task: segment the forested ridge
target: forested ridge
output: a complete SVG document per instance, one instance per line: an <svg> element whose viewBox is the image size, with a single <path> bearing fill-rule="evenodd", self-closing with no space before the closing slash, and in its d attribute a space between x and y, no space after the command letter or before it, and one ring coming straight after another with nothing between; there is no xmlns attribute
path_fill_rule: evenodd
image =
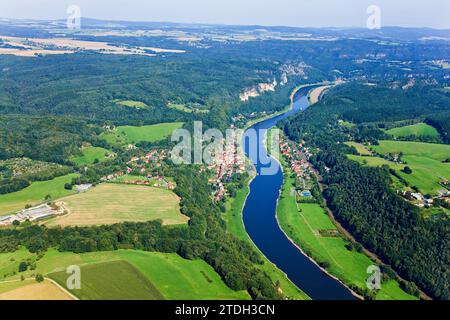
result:
<svg viewBox="0 0 450 320"><path fill-rule="evenodd" d="M407 110L402 110L401 105L395 108L395 99L392 103L394 106L389 113L383 114L377 110L378 102L374 102L372 110L365 107L367 99L376 95L359 95L358 93L370 90L349 85L332 91L323 101L303 113L284 121L282 125L289 137L297 141L303 140L309 145L321 149L311 160L323 177L323 183L327 186L323 194L328 200L330 208L338 219L359 241L389 264L402 276L416 283L419 287L432 296L439 299L449 299L450 263L449 233L450 225L448 219L435 221L423 219L417 207L406 202L389 187L391 180L388 169L380 168L363 167L355 162L348 160L345 154L351 151L342 142L350 140L377 142L377 138L384 135L375 125L364 123L364 119L368 121L396 120L407 116ZM340 120L359 119L360 124L354 127L342 126ZM389 96L383 95L377 97L383 100ZM389 89L380 89L381 94ZM424 113L429 110L424 106ZM354 93L350 100L350 92ZM401 110L397 115L395 110Z"/></svg>

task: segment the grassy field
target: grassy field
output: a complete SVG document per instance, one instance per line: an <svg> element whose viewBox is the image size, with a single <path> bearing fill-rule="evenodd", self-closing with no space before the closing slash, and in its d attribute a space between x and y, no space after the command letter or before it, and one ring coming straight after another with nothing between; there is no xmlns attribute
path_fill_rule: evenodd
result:
<svg viewBox="0 0 450 320"><path fill-rule="evenodd" d="M347 284L352 284L362 288L366 288L366 281L368 277L367 268L374 263L365 255L356 251L350 251L344 246L349 243L337 233L337 229L324 210L317 204L297 204L295 198L291 196L290 191L294 182L292 178L288 175L283 188L278 210L278 217L280 225L287 235L318 263L329 262L328 272L337 277ZM377 295L377 299L413 299L415 298L402 291L396 281L392 280L382 284L382 288ZM325 236L320 233L326 232L334 236Z"/></svg>
<svg viewBox="0 0 450 320"><path fill-rule="evenodd" d="M234 199L229 199L226 205L227 209L226 214L223 214L223 219L225 220L228 232L229 232L240 239L249 243L258 250L249 237L245 229L242 219L242 211L249 189L247 185L243 189L238 190L237 195ZM261 254L264 264L256 267L267 273L271 279L273 283L279 283L281 291L287 298L298 300L309 300L310 298L290 281L285 274Z"/></svg>
<svg viewBox="0 0 450 320"><path fill-rule="evenodd" d="M351 147L354 147L360 155L372 155L372 153L362 144L354 142L346 142L345 144Z"/></svg>
<svg viewBox="0 0 450 320"><path fill-rule="evenodd" d="M126 261L142 274L165 299L174 300L183 300L187 299L198 300L223 299L224 300L251 299L247 292L236 292L227 287L218 274L204 260L186 260L175 254L168 254L130 250L121 250L110 252L98 252L81 254L63 253L50 249L41 260L37 261L37 268L33 271L29 270L21 274L28 278L33 273L40 273L46 276L50 274L57 274L62 277L67 267L71 265L78 265L82 267L82 277L86 266L97 265L116 261ZM10 270L17 270L20 261L27 259L35 260L35 256L22 248L17 252L0 254L0 291L2 287L2 280L12 280L21 278L19 274L9 276L4 278L5 273L9 274ZM92 288L92 290L104 291L102 283L99 288ZM65 279L61 278L60 283L65 284Z"/></svg>
<svg viewBox="0 0 450 320"><path fill-rule="evenodd" d="M55 284L50 281L46 280L44 282L38 283L34 280L25 280L23 281L17 281L9 283L0 283L0 300L73 300L73 298L68 294L61 289Z"/></svg>
<svg viewBox="0 0 450 320"><path fill-rule="evenodd" d="M386 133L393 136L398 138L410 136L421 136L438 137L439 135L438 131L433 127L427 124L423 123L418 123L418 124L407 126L395 128L386 131Z"/></svg>
<svg viewBox="0 0 450 320"><path fill-rule="evenodd" d="M103 133L100 137L111 145L116 146L122 146L128 144L134 144L140 142L154 142L162 140L171 135L173 131L183 126L183 123L179 122L173 123L163 123L152 125L138 127L136 126L122 126L118 127L112 132Z"/></svg>
<svg viewBox="0 0 450 320"><path fill-rule="evenodd" d="M104 263L82 266L81 269L81 289L69 291L81 300L165 300L161 294L155 287L139 270L129 263L125 261L113 261ZM68 275L65 271L61 271L47 275L65 288Z"/></svg>
<svg viewBox="0 0 450 320"><path fill-rule="evenodd" d="M172 191L144 186L140 186L116 184L101 184L86 192L74 195L61 199L70 213L50 220L45 225L52 226L74 226L112 224L127 221L140 221L161 220L165 225L182 224L187 222L188 218L180 213L179 204L179 199Z"/></svg>
<svg viewBox="0 0 450 320"><path fill-rule="evenodd" d="M413 142L387 141L380 141L380 145L371 147L377 152L381 154L398 153L403 153L402 160L414 171L410 175L400 172L398 173L412 185L418 187L423 194L436 194L437 191L444 188L438 184L442 179L450 179L450 164L441 162L450 157L450 145Z"/></svg>
<svg viewBox="0 0 450 320"><path fill-rule="evenodd" d="M69 159L79 165L86 165L93 164L96 159L100 162L104 161L107 159L107 155L111 153L111 152L106 149L99 147L90 147L82 148L81 153L82 151L82 155L77 157L72 157Z"/></svg>
<svg viewBox="0 0 450 320"><path fill-rule="evenodd" d="M0 216L9 214L10 213L24 208L27 204L34 205L44 202L44 198L49 194L54 199L69 195L73 193L73 191L67 190L64 189L64 185L71 182L73 178L78 176L75 174L69 174L69 175L58 177L52 180L32 183L30 186L17 192L1 195L0 196Z"/></svg>
<svg viewBox="0 0 450 320"><path fill-rule="evenodd" d="M149 107L148 105L143 102L139 101L129 100L115 100L114 102L119 105L124 107L140 109L148 109Z"/></svg>
<svg viewBox="0 0 450 320"><path fill-rule="evenodd" d="M205 109L191 108L188 107L183 104L181 104L169 103L167 106L172 109L178 110L187 113L209 113L209 110Z"/></svg>

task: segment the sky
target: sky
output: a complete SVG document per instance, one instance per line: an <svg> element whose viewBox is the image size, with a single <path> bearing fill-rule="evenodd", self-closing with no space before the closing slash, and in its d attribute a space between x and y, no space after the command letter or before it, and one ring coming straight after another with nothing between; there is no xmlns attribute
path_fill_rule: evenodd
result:
<svg viewBox="0 0 450 320"><path fill-rule="evenodd" d="M223 24L282 26L315 27L365 27L369 15L366 11L370 5L378 5L381 10L381 26L427 27L444 29L450 29L450 0L0 0L0 18L40 19L59 19L67 17L66 11L69 5L78 5L81 10L82 17L94 18L107 20L152 21Z"/></svg>

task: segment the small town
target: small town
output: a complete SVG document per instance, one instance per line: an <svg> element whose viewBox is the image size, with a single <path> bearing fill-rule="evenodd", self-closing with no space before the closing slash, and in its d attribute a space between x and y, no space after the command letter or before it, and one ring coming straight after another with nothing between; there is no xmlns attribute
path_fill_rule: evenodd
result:
<svg viewBox="0 0 450 320"><path fill-rule="evenodd" d="M280 147L282 156L286 159L291 169L296 176L296 194L301 197L308 198L312 197L311 190L313 186L313 182L312 180L313 174L313 170L311 165L308 161L312 154L310 148L305 146L303 141L297 144L285 138L281 138Z"/></svg>
<svg viewBox="0 0 450 320"><path fill-rule="evenodd" d="M225 146L224 150L218 154L216 154L211 164L207 165L207 169L213 173L213 177L209 179L209 183L213 185L213 200L217 202L218 201L222 200L226 193L225 183L236 173L240 174L245 171L245 164L244 155L239 154L239 150L235 144L224 144ZM237 141L235 135L231 141Z"/></svg>

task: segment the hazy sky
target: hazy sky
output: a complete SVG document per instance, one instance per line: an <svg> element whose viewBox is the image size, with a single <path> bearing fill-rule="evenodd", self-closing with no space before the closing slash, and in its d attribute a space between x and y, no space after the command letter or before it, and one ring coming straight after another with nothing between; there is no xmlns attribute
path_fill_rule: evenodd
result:
<svg viewBox="0 0 450 320"><path fill-rule="evenodd" d="M450 0L275 0L0 0L0 17L12 18L57 19L66 17L66 8L70 5L77 5L81 8L82 16L101 19L147 21L191 22L223 24L250 24L313 27L330 26L347 27L351 26L364 27L368 16L366 12L368 6L374 4L381 8L382 26L404 26L417 27L450 28Z"/></svg>

